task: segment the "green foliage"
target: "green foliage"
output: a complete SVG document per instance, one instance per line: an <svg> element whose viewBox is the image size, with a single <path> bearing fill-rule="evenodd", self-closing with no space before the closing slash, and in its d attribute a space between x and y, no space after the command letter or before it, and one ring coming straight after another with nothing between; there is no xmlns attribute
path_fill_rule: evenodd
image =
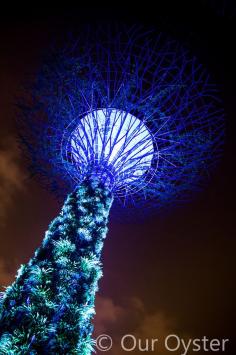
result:
<svg viewBox="0 0 236 355"><path fill-rule="evenodd" d="M91 321L95 313L94 306L95 294L98 288L98 281L102 275L102 268L100 260L103 244L107 231L107 224L110 207L112 203L112 197L107 189L98 185L96 181L86 181L67 197L67 198L60 214L50 225L41 246L36 251L34 256L27 265L23 265L19 270L15 282L7 288L1 298L0 307L0 354L31 354L71 354L88 355L92 353L94 343L91 337L93 329Z"/></svg>

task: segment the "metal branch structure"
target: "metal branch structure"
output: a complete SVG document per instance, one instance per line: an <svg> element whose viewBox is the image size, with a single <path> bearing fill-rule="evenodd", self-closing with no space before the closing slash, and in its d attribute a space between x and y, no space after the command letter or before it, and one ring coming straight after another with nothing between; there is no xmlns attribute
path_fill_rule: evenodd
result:
<svg viewBox="0 0 236 355"><path fill-rule="evenodd" d="M82 313L83 301L79 305L74 302L74 292L69 288L63 289L61 278L57 276L47 284L60 290L61 299L50 293L46 302L51 301L55 305L44 315L48 333L41 338L37 329L37 337L32 330L29 336L24 327L36 328L35 321L30 321L30 309L26 310L20 326L26 332L18 339L13 324L19 308L24 305L29 308L30 291L36 293L35 286L29 287L29 277L20 275L3 297L1 316L5 325L4 335L1 339L8 355L13 347L26 346L32 354L43 353L46 348L49 354L63 354L62 338L67 345L66 354L90 354L92 329L90 324L94 302L95 287L89 275L84 289L83 279L84 271L80 263L77 269L71 263L82 253L93 271L99 270L90 251L96 248L96 229L101 221L102 210L108 216L111 201L115 199L114 210L120 206L143 206L147 212L150 208L156 211L165 206L174 205L188 200L192 193L199 190L221 156L224 131L224 125L221 105L217 95L217 87L211 83L209 76L196 59L178 44L152 32L144 32L136 27L113 30L84 31L82 35L61 50L52 50L47 56L26 100L20 105L23 112L23 118L20 123L22 136L31 162L31 169L53 190L60 195L86 188L91 192L91 186L99 186L100 195L85 196L83 202L79 198L71 218L71 207L65 204L62 217L68 213L65 223L53 231L52 241L46 244L48 249L37 266L41 268L52 261L54 239L66 240L73 244L77 254L68 252L60 265L52 264L56 275L64 274L64 280L72 283L80 299L85 301L84 306L90 305L88 312ZM8 313L9 301L15 288L21 285L26 290L18 300L14 315ZM64 308L61 317L64 323L58 323L56 314L61 312L60 304L65 304L76 312L77 317L72 326ZM109 191L109 207L104 211L102 191ZM65 335L67 328L73 333L72 341ZM27 274L34 271L35 264L30 262ZM77 230L73 229L76 224L83 225ZM88 250L82 240L89 241ZM81 216L76 209L87 212ZM87 320L86 327L83 322L84 316ZM41 278L37 287L42 287ZM54 332L51 340L50 333Z"/></svg>
<svg viewBox="0 0 236 355"><path fill-rule="evenodd" d="M99 174L110 187L120 205L139 205L156 210L167 205L175 205L189 199L193 193L201 188L221 156L224 131L224 122L217 87L211 83L208 73L189 52L174 41L166 39L164 35L156 35L152 32L144 33L136 27L119 31L88 31L61 51L51 52L34 85L29 110L24 110L24 118L22 126L23 138L27 137L33 171L39 175L55 191L63 194L72 190L89 174ZM128 127L134 125L133 137L138 141L142 130L146 129L139 147L140 151L147 146L142 155L138 154L128 163L134 142L126 147L127 143L132 137ZM124 145L118 143L111 147L114 142L123 138ZM120 137L115 137L115 131L120 131ZM138 168L131 169L131 164ZM78 133L75 138L76 128ZM105 170L109 173L106 177Z"/></svg>
<svg viewBox="0 0 236 355"><path fill-rule="evenodd" d="M62 159L65 163L66 168L73 179L80 183L85 179L93 175L100 180L113 192L119 196L124 196L133 193L144 186L140 182L142 178L148 171L150 178L156 173L151 164L155 154L153 137L143 122L127 112L114 109L99 109L90 113L78 121L78 125L67 138L66 142L62 141Z"/></svg>

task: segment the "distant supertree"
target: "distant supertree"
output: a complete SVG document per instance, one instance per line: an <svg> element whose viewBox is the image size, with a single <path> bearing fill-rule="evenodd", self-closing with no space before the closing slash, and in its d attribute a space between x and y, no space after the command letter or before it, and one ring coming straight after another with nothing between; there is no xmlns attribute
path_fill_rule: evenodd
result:
<svg viewBox="0 0 236 355"><path fill-rule="evenodd" d="M115 198L114 210L119 209L119 204L129 207L138 205L144 214L151 206L154 210L188 200L192 192L200 189L211 168L215 165L221 153L223 130L222 111L217 98L216 87L210 83L208 75L195 58L191 59L187 51L173 41L167 40L161 35L156 36L154 32L143 33L140 29L134 27L125 30L107 31L85 31L78 40L60 50L50 52L30 91L21 106L23 117L21 121L21 134L28 151L32 169L55 191L60 194L69 193L61 212L51 224L42 244L28 264L20 269L16 281L6 290L1 303L1 323L0 353L8 354L90 354L93 348L91 319L94 314L94 303L98 280L102 276L100 260L104 239L106 235L109 210Z"/></svg>

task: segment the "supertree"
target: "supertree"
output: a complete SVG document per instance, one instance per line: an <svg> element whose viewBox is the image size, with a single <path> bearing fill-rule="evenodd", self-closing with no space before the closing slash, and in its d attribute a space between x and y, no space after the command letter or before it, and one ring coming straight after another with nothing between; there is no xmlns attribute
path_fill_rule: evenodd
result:
<svg viewBox="0 0 236 355"><path fill-rule="evenodd" d="M60 196L68 194L61 212L50 225L42 244L28 264L21 267L15 282L2 294L0 320L1 331L0 340L0 354L91 354L93 347L91 320L95 312L94 303L99 279L102 275L100 258L107 229L109 212L114 199L114 212L124 206L131 208L137 204L143 213L151 208L155 210L188 200L194 191L198 191L221 155L223 128L222 110L217 95L217 88L212 85L206 72L194 57L175 42L153 32L144 32L136 27L115 30L86 31L75 41L59 50L51 50L29 91L20 106L23 115L20 120L21 134L31 165L31 170L38 174L41 180Z"/></svg>

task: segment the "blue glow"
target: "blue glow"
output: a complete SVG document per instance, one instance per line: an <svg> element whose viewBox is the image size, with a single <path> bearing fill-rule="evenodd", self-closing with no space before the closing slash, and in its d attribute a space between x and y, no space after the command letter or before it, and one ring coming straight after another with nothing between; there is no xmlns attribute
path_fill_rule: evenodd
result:
<svg viewBox="0 0 236 355"><path fill-rule="evenodd" d="M223 113L216 86L212 84L206 71L188 52L177 43L154 33L144 33L135 27L113 33L102 31L83 33L75 43L49 56L36 81L29 110L25 112L24 137L29 130L30 157L33 162L33 168L56 193L63 195L73 189L90 174L95 175L109 186L118 202L127 206L136 205L143 205L147 211L149 207L161 208L166 205L175 205L189 200L194 192L201 190L213 169L221 156L224 137L224 124ZM134 137L125 149L124 140L130 138L132 134L128 128L132 121L137 126ZM111 149L111 144L117 129L122 140ZM124 153L116 160L119 151ZM138 138L140 138L140 147L138 148Z"/></svg>
<svg viewBox="0 0 236 355"><path fill-rule="evenodd" d="M152 162L154 154L153 137L143 122L129 113L114 109L100 109L89 113L84 117L78 120L77 125L69 137L67 153L67 160L74 165L78 172L71 177L75 179L79 177L82 180L93 175L99 176L102 181L118 194L130 193L136 191L138 187L138 183L132 184L138 180L143 181L144 175L153 171ZM154 153L158 156L158 151Z"/></svg>

